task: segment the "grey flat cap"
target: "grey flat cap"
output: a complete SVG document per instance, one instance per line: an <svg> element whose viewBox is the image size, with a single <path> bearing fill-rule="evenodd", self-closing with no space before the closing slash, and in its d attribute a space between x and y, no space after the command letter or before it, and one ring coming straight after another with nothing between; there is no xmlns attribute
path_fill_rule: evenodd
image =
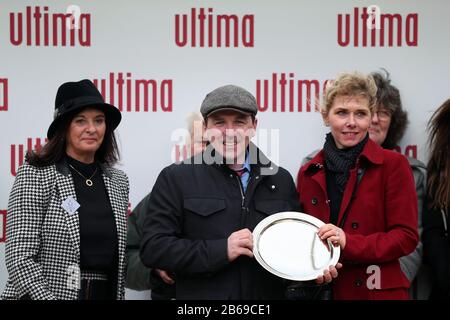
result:
<svg viewBox="0 0 450 320"><path fill-rule="evenodd" d="M232 109L241 112L256 115L258 110L256 99L250 92L238 86L232 85L227 85L218 88L207 94L201 106L200 111L204 118L219 110L226 109Z"/></svg>

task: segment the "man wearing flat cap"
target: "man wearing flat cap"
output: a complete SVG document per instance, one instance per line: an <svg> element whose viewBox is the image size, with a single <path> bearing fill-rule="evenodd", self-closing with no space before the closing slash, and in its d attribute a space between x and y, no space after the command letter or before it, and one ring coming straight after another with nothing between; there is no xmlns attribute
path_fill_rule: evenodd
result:
<svg viewBox="0 0 450 320"><path fill-rule="evenodd" d="M284 211L299 211L300 207L293 180L286 170L273 164L250 140L257 127L257 104L253 95L243 88L231 84L216 89L208 94L201 105L201 112L205 121L206 133L209 143L204 152L180 164L172 164L161 171L153 188L148 202L143 230L140 255L144 265L166 271L175 277L176 299L284 299L285 282L262 268L253 257L253 242L252 231L259 222L271 214ZM337 274L334 269L330 274L327 270L321 280L329 282Z"/></svg>

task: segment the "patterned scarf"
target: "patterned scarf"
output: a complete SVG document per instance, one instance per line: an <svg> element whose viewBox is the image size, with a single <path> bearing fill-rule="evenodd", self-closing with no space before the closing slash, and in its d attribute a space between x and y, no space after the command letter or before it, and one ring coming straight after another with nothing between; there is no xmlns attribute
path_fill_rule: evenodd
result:
<svg viewBox="0 0 450 320"><path fill-rule="evenodd" d="M362 151L369 137L368 133L365 138L356 145L350 148L343 149L339 149L336 147L334 139L331 133L326 134L326 140L324 146L324 151L326 168L334 174L336 178L336 182L339 189L343 194L350 174L350 169L352 169L355 165L358 157Z"/></svg>

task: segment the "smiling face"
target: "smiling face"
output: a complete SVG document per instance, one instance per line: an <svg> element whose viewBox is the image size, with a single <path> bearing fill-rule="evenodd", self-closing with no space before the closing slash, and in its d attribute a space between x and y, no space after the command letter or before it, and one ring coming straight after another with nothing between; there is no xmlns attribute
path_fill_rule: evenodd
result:
<svg viewBox="0 0 450 320"><path fill-rule="evenodd" d="M369 100L363 96L337 96L334 100L329 112L323 115L324 121L329 126L336 145L340 149L349 148L354 146L364 139L368 131L369 126L371 122L371 115L369 107Z"/></svg>
<svg viewBox="0 0 450 320"><path fill-rule="evenodd" d="M224 157L228 164L242 164L245 160L245 152L249 143L255 132L257 124L257 120L246 114L230 110L224 110L222 111L218 111L209 116L206 121L206 135L216 151Z"/></svg>
<svg viewBox="0 0 450 320"><path fill-rule="evenodd" d="M66 138L67 144L66 149L66 153L71 157L82 162L93 162L96 152L100 147L103 141L106 129L105 113L95 108L87 108L75 115L71 121L68 129Z"/></svg>

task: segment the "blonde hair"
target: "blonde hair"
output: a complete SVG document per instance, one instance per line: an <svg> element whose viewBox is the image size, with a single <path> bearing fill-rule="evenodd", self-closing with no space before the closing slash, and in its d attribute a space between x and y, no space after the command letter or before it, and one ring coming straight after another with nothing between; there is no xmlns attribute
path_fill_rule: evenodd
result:
<svg viewBox="0 0 450 320"><path fill-rule="evenodd" d="M321 114L328 114L333 104L335 98L339 96L363 96L367 98L369 102L369 109L372 114L376 104L377 86L372 76L363 74L358 72L354 72L350 73L343 73L337 76L334 80L328 81L324 92L321 107Z"/></svg>

